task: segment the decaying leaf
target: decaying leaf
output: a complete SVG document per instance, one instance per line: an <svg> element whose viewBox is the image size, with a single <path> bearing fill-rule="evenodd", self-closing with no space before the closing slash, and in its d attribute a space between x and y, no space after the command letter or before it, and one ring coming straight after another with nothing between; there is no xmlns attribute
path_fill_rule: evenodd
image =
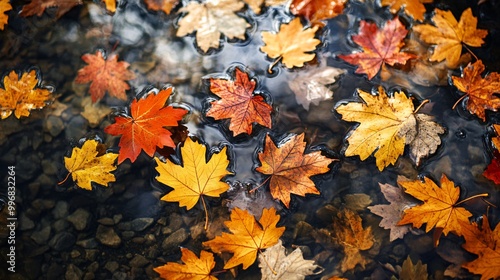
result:
<svg viewBox="0 0 500 280"><path fill-rule="evenodd" d="M171 13L172 9L179 3L179 0L143 0L146 4L148 9L155 11L157 11L161 10L167 14L167 15Z"/></svg>
<svg viewBox="0 0 500 280"><path fill-rule="evenodd" d="M482 175L491 180L496 184L500 184L500 151L498 150L500 147L500 125L496 124L493 124L493 129L495 130L496 136L492 138L493 146L494 144L495 149L493 152L493 157L490 163L485 170Z"/></svg>
<svg viewBox="0 0 500 280"><path fill-rule="evenodd" d="M361 218L358 214L347 208L342 211L337 212L337 216L334 217L333 228L333 235L335 236L337 243L343 247L344 251L344 256L341 262L340 267L341 271L345 272L354 268L359 264L363 269L369 261L360 252L370 249L374 244L374 237L371 231L371 227L363 228Z"/></svg>
<svg viewBox="0 0 500 280"><path fill-rule="evenodd" d="M154 269L163 279L168 280L216 280L217 278L211 274L211 270L215 267L215 261L212 253L202 250L199 258L191 250L184 248L180 248L182 253L181 261L185 264L170 262L162 266L156 267Z"/></svg>
<svg viewBox="0 0 500 280"><path fill-rule="evenodd" d="M477 23L477 18L473 16L471 8L467 8L462 14L458 23L450 11L443 11L439 9L435 9L435 13L432 19L436 26L428 24L414 25L413 30L417 32L424 41L430 44L436 44L433 54L430 58L431 61L441 61L446 60L446 63L449 68L456 68L459 61L462 50L462 44L474 47L479 47L484 43L483 39L488 34L488 30L476 29Z"/></svg>
<svg viewBox="0 0 500 280"><path fill-rule="evenodd" d="M462 264L466 263L470 258L469 252L464 251L461 247L461 245L454 240L442 239L439 245L436 249L436 253L444 260L450 264L446 268L443 274L454 279L470 279L470 273L466 269L462 268Z"/></svg>
<svg viewBox="0 0 500 280"><path fill-rule="evenodd" d="M406 14L418 21L423 21L426 10L424 4L433 2L433 0L382 0L381 3L382 6L390 6L390 12L394 14L398 13L402 8Z"/></svg>
<svg viewBox="0 0 500 280"><path fill-rule="evenodd" d="M476 62L470 63L463 69L461 77L452 76L452 80L457 89L465 94L460 100L467 96L467 108L471 113L475 114L484 121L486 121L485 110L496 111L500 108L500 99L497 95L500 91L500 74L495 72L489 73L484 78L480 75L486 69L481 60L477 60Z"/></svg>
<svg viewBox="0 0 500 280"><path fill-rule="evenodd" d="M231 118L229 128L233 132L235 136L243 133L252 134L252 124L257 123L269 128L271 128L271 116L272 108L261 95L253 94L256 84L255 80L250 80L248 74L242 71L236 67L234 73L235 77L234 81L226 79L220 79L210 78L210 91L222 99L211 102L211 108L207 111L206 115L217 120Z"/></svg>
<svg viewBox="0 0 500 280"><path fill-rule="evenodd" d="M105 117L111 113L111 108L103 104L99 103L93 103L91 99L91 97L86 97L82 100L81 106L82 106L84 111L80 113L89 123L90 128L91 127L95 127L99 125L103 119Z"/></svg>
<svg viewBox="0 0 500 280"><path fill-rule="evenodd" d="M105 92L108 91L110 95L123 100L127 100L126 90L130 89L130 87L125 81L135 79L135 74L127 69L130 64L124 61L118 62L118 57L116 54L112 54L105 58L102 51L98 50L95 55L89 54L84 54L81 59L89 65L79 69L75 82L80 84L91 83L89 91L92 97L92 101L96 102L104 97Z"/></svg>
<svg viewBox="0 0 500 280"><path fill-rule="evenodd" d="M346 71L342 69L326 66L312 68L306 71L297 72L293 77L288 80L288 84L291 90L294 92L297 102L303 106L308 111L310 104L318 105L320 101L331 99L333 92L326 86L335 83L339 76L345 73Z"/></svg>
<svg viewBox="0 0 500 280"><path fill-rule="evenodd" d="M272 140L269 135L266 135L264 150L258 154L261 165L255 170L266 175L270 175L270 190L273 197L282 201L287 208L290 206L290 194L294 194L302 196L306 194L320 194L316 188L314 182L308 177L327 172L329 169L328 165L334 161L334 160L321 155L320 151L312 152L304 155L306 144L304 140L304 133L292 136L284 143L278 147Z"/></svg>
<svg viewBox="0 0 500 280"><path fill-rule="evenodd" d="M460 236L462 233L460 222L463 221L468 222L468 218L473 215L465 208L456 206L460 195L460 188L451 181L443 174L441 178L441 187L438 187L433 181L424 176L424 182L419 180L413 181L398 181L398 184L404 188L405 192L422 201L424 203L404 210L404 217L399 221L398 225L402 225L411 223L414 227L419 228L426 222L425 232L429 232L434 227L446 236L450 232ZM435 244L437 245L440 234L436 236Z"/></svg>
<svg viewBox="0 0 500 280"><path fill-rule="evenodd" d="M357 35L352 36L352 40L361 47L364 51L347 55L339 55L340 58L351 64L359 66L355 73L367 74L368 79L372 79L379 71L384 64L388 64L392 66L396 64L406 64L406 61L416 56L410 53L400 52L401 48L404 44L403 40L406 36L408 32L405 27L400 21L398 17L386 22L383 28L379 29L376 23L372 23L362 20L360 23L359 31Z"/></svg>
<svg viewBox="0 0 500 280"><path fill-rule="evenodd" d="M81 148L76 147L72 149L71 157L64 157L65 166L68 171L76 185L87 190L92 190L91 181L107 187L110 182L115 182L115 177L111 172L117 169L116 168L115 162L118 156L117 154L109 153L100 154L98 147L99 143L95 140L86 140Z"/></svg>
<svg viewBox="0 0 500 280"><path fill-rule="evenodd" d="M40 18L46 9L54 7L57 7L56 18L60 18L62 16L74 7L78 5L82 5L84 1L80 0L33 0L28 4L23 6L21 11L20 16L26 17L36 15Z"/></svg>
<svg viewBox="0 0 500 280"><path fill-rule="evenodd" d="M8 23L8 15L4 14L7 12L13 9L10 3L10 0L0 0L0 30L4 30L5 25Z"/></svg>
<svg viewBox="0 0 500 280"><path fill-rule="evenodd" d="M414 265L409 255L406 260L403 263L401 271L399 274L399 280L428 280L427 264L422 264L422 261L420 260L415 264Z"/></svg>
<svg viewBox="0 0 500 280"><path fill-rule="evenodd" d="M172 92L172 87L162 90L155 95L153 91L149 92L145 98L138 99L134 99L130 106L130 116L115 116L115 123L108 126L103 130L110 135L122 135L119 144L120 148L118 162L119 164L128 158L132 163L136 160L142 149L148 156L152 157L157 148L162 148L165 146L176 147L171 137L172 133L164 127L173 126L177 126L179 122L187 112L187 110L165 105Z"/></svg>
<svg viewBox="0 0 500 280"><path fill-rule="evenodd" d="M313 25L324 25L320 22L323 20L330 19L342 14L347 0L292 0L290 7L290 12L295 15L302 16L309 20Z"/></svg>
<svg viewBox="0 0 500 280"><path fill-rule="evenodd" d="M371 198L369 195L362 193L355 193L353 194L348 194L343 197L345 204L344 206L349 209L355 211L361 211L366 209L372 202Z"/></svg>
<svg viewBox="0 0 500 280"><path fill-rule="evenodd" d="M21 78L16 71L12 71L3 78L3 88L0 88L0 116L2 120L9 117L13 112L16 118L26 117L30 115L30 110L35 109L41 109L47 105L51 98L51 91L40 86L41 82L38 79L36 70L30 70L32 71L22 73Z"/></svg>
<svg viewBox="0 0 500 280"><path fill-rule="evenodd" d="M258 223L254 217L245 210L234 208L231 212L231 220L225 222L226 227L233 233L224 233L209 241L203 242L203 245L211 248L215 253L228 252L233 253L232 258L225 264L224 269L232 268L242 264L244 269L246 269L255 262L258 252L275 245L284 231L286 227L276 227L280 217L274 208L264 209Z"/></svg>
<svg viewBox="0 0 500 280"><path fill-rule="evenodd" d="M322 269L312 260L305 260L302 255L300 248L297 248L291 253L287 255L284 247L280 239L277 244L269 248L263 253L259 255L259 266L261 270L262 277L261 280L303 280L306 276L321 273Z"/></svg>
<svg viewBox="0 0 500 280"><path fill-rule="evenodd" d="M475 274L481 274L481 280L494 279L498 279L500 276L500 270L498 269L500 266L500 223L496 225L495 229L493 231L490 227L489 221L487 217L483 216L481 229L477 223L470 224L468 221L462 221L461 225L463 229L462 232L465 239L465 243L462 246L465 250L478 256L476 259L461 266Z"/></svg>
<svg viewBox="0 0 500 280"><path fill-rule="evenodd" d="M391 242L399 238L403 238L406 233L411 229L411 225L397 225L403 215L403 210L407 208L412 203L404 197L404 193L401 188L395 187L389 184L383 184L379 183L382 192L386 200L390 202L390 204L381 204L368 207L371 212L377 215L383 217L379 225L385 229L390 229L390 240Z"/></svg>
<svg viewBox="0 0 500 280"><path fill-rule="evenodd" d="M186 6L182 7L178 12L188 13L178 21L179 27L175 36L181 37L187 35L196 31L196 41L198 46L203 52L207 52L211 48L219 48L219 42L221 34L224 34L227 38L232 39L237 38L243 40L245 39L245 31L250 25L242 18L235 14L244 7L244 3L236 0L208 0L202 3L194 1L190 1Z"/></svg>
<svg viewBox="0 0 500 280"><path fill-rule="evenodd" d="M415 113L412 101L402 92L396 92L390 97L386 94L383 88L379 87L377 96L358 89L359 96L365 103L351 102L337 106L336 111L341 114L342 120L360 122L360 124L348 137L349 146L345 152L346 156L360 155L360 160L364 160L374 153L378 169L382 170L390 164L394 164L399 156L403 154L405 144L410 145L410 152L418 166L421 158L435 152L441 141L438 135L444 133L444 129L438 124L432 121L430 116Z"/></svg>
<svg viewBox="0 0 500 280"><path fill-rule="evenodd" d="M275 60L269 67L269 72L280 59L287 68L302 67L304 63L310 61L315 57L315 53L307 53L315 50L316 48L321 42L320 40L314 38L315 34L318 29L318 26L304 29L304 28L300 21L298 17L287 23L281 24L279 31L277 34L268 31L264 31L261 33L264 44L266 44L259 49Z"/></svg>

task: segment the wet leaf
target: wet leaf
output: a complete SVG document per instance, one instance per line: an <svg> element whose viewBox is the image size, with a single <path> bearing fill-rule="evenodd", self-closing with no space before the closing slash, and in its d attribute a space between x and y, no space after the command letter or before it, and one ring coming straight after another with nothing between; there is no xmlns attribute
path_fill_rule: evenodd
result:
<svg viewBox="0 0 500 280"><path fill-rule="evenodd" d="M482 175L491 180L496 184L500 184L500 153L498 149L499 149L500 145L500 125L496 124L493 124L493 127L497 136L493 138L492 139L495 149L493 152L493 157L490 163L485 170Z"/></svg>
<svg viewBox="0 0 500 280"><path fill-rule="evenodd" d="M303 106L308 111L310 104L318 105L320 101L331 99L333 92L326 86L335 83L339 76L345 73L346 71L342 69L326 66L321 66L323 67L311 68L310 70L298 72L295 76L289 79L288 84L291 90L294 92L297 102Z"/></svg>
<svg viewBox="0 0 500 280"><path fill-rule="evenodd" d="M112 13L114 13L116 10L117 0L102 0L102 2L104 2L106 10Z"/></svg>
<svg viewBox="0 0 500 280"><path fill-rule="evenodd" d="M165 146L172 147L176 147L171 137L172 133L164 127L171 126L177 126L179 122L187 112L185 109L177 108L165 105L172 92L172 88L167 88L155 94L151 92L144 98L133 100L130 106L130 116L115 116L115 123L108 126L103 130L110 135L122 135L119 144L120 148L118 162L119 164L128 158L131 162L135 162L142 149L148 156L152 157L157 147L162 148Z"/></svg>
<svg viewBox="0 0 500 280"><path fill-rule="evenodd" d="M336 111L341 114L342 120L360 122L359 126L349 134L347 139L349 146L345 152L346 156L360 155L360 160L364 160L374 153L377 167L381 171L390 164L395 164L396 160L403 154L405 144L410 144L410 152L418 165L421 158L435 152L441 141L438 135L444 133L444 129L438 124L432 121L430 116L415 113L412 101L402 92L395 92L389 98L383 88L379 87L377 96L358 89L359 96L365 103L351 102L337 106Z"/></svg>
<svg viewBox="0 0 500 280"><path fill-rule="evenodd" d="M492 279L498 279L500 276L500 270L498 269L500 266L500 222L492 231L487 217L483 216L481 229L476 223L471 224L467 221L461 221L461 225L463 229L462 232L466 242L462 245L465 250L478 256L475 260L461 265L472 273L481 275L481 280Z"/></svg>
<svg viewBox="0 0 500 280"><path fill-rule="evenodd" d="M168 280L217 280L215 276L210 275L211 271L215 266L214 258L212 253L202 250L199 259L193 252L188 249L180 247L182 254L181 260L184 264L169 262L163 266L155 267L154 270L159 274L161 278Z"/></svg>
<svg viewBox="0 0 500 280"><path fill-rule="evenodd" d="M304 140L304 133L298 135L294 135L278 147L272 140L269 135L266 135L264 150L258 154L261 165L255 170L266 175L270 175L270 181L269 185L272 196L276 199L281 200L288 209L291 199L290 194L294 194L302 196L306 194L320 194L316 188L314 183L309 177L329 171L328 165L335 160L321 155L320 151L303 154L307 145Z"/></svg>
<svg viewBox="0 0 500 280"><path fill-rule="evenodd" d="M84 111L80 113L89 123L90 128L91 127L97 127L105 117L111 113L111 108L103 104L99 103L92 103L91 99L90 97L86 97L82 100L81 106L82 106Z"/></svg>
<svg viewBox="0 0 500 280"><path fill-rule="evenodd" d="M231 220L225 222L226 227L230 230L232 234L225 232L211 240L202 243L216 253L227 252L233 253L232 258L225 264L224 269L232 268L242 264L244 269L246 269L255 262L258 252L277 244L280 237L283 233L286 227L275 227L281 218L273 208L263 210L261 217L257 223L254 217L245 210L234 208L231 213Z"/></svg>
<svg viewBox="0 0 500 280"><path fill-rule="evenodd" d="M229 129L233 132L235 136L243 133L252 134L252 123L257 123L269 128L271 128L271 116L272 108L261 95L254 94L254 90L256 84L255 80L250 80L247 73L243 72L239 68L235 68L235 77L234 81L223 79L210 78L210 91L222 99L211 102L211 108L207 111L206 115L217 120L230 118L230 122Z"/></svg>
<svg viewBox="0 0 500 280"><path fill-rule="evenodd" d="M360 23L359 31L357 35L352 36L352 40L357 44L362 47L363 51L347 55L339 55L338 57L351 64L359 66L355 73L363 74L367 74L368 79L372 79L379 71L384 64L388 64L392 66L396 64L406 64L407 61L415 56L409 53L401 52L401 48L404 44L403 40L406 36L408 32L397 16L395 18L386 22L383 28L379 29L376 23L372 23L362 20Z"/></svg>
<svg viewBox="0 0 500 280"><path fill-rule="evenodd" d="M172 9L179 3L179 0L143 0L146 4L148 9L155 11L157 11L161 10L167 14L167 15L171 13Z"/></svg>
<svg viewBox="0 0 500 280"><path fill-rule="evenodd" d="M323 26L322 20L330 19L342 14L347 0L293 0L290 5L290 10L292 14L305 17L307 19L314 25L318 24Z"/></svg>
<svg viewBox="0 0 500 280"><path fill-rule="evenodd" d="M301 249L297 248L291 253L287 255L284 247L280 239L277 244L269 248L263 253L259 255L259 266L261 270L262 277L261 280L303 280L307 276L312 275L316 275L323 270L312 260L304 260Z"/></svg>
<svg viewBox="0 0 500 280"><path fill-rule="evenodd" d="M310 61L315 57L315 53L307 53L315 50L316 48L321 42L320 40L314 38L315 34L318 29L318 26L304 29L304 28L300 21L300 18L296 18L291 21L292 22L281 24L278 34L267 31L261 33L264 44L266 44L259 49L270 57L277 60L269 67L272 68L280 59L287 68L302 67L304 63Z"/></svg>
<svg viewBox="0 0 500 280"><path fill-rule="evenodd" d="M235 14L244 7L244 3L236 0L208 0L202 3L194 1L190 1L186 6L181 8L179 11L187 14L178 21L179 26L176 35L180 37L185 36L196 31L196 41L198 46L203 52L207 52L211 48L219 48L219 40L222 33L229 39L237 38L243 40L245 39L245 31L250 25L242 18Z"/></svg>
<svg viewBox="0 0 500 280"><path fill-rule="evenodd" d="M366 209L372 202L371 198L369 195L361 193L357 193L353 194L348 194L344 196L345 205L344 206L354 211L361 211Z"/></svg>
<svg viewBox="0 0 500 280"><path fill-rule="evenodd" d="M29 116L32 109L41 109L47 105L51 98L51 93L48 89L40 87L40 81L39 81L35 70L30 70L32 71L22 73L21 78L16 71L11 71L8 75L4 76L3 83L3 89L0 87L0 116L2 120L8 117L13 113L16 118L27 117Z"/></svg>
<svg viewBox="0 0 500 280"><path fill-rule="evenodd" d="M460 188L451 181L443 174L441 178L441 187L438 187L433 181L424 176L424 182L419 180L413 181L398 181L398 184L404 188L405 192L422 201L424 203L404 210L404 217L399 221L398 225L402 225L411 223L414 227L419 228L426 222L425 232L429 232L433 227L440 231L445 235L451 232L460 236L462 233L460 222L464 221L468 222L468 218L473 215L465 208L456 206L460 195ZM438 234L434 244L438 244L439 234Z"/></svg>
<svg viewBox="0 0 500 280"><path fill-rule="evenodd" d="M340 264L341 271L344 272L355 268L359 264L364 269L366 264L369 262L361 253L361 251L369 250L374 244L374 237L371 231L371 227L363 228L361 217L358 214L347 208L342 211L337 212L337 216L334 217L333 228L333 235L335 236L337 243L343 247L344 251L344 256Z"/></svg>
<svg viewBox="0 0 500 280"><path fill-rule="evenodd" d="M471 8L467 8L462 14L458 23L450 11L443 11L439 9L435 9L435 13L432 19L436 26L428 24L414 25L413 30L420 34L421 39L430 44L436 44L432 55L429 61L441 61L446 60L446 63L449 68L456 68L459 61L462 50L462 44L474 47L479 47L484 43L483 39L488 34L487 30L476 29L477 23L477 18L473 16Z"/></svg>
<svg viewBox="0 0 500 280"><path fill-rule="evenodd" d="M406 233L411 229L411 225L397 225L403 215L403 210L407 208L412 203L404 197L404 192L399 188L393 186L389 184L383 184L379 183L380 188L386 200L390 202L390 204L380 204L368 207L371 212L377 215L383 217L379 225L385 229L390 229L390 240L391 242L399 238L403 238Z"/></svg>
<svg viewBox="0 0 500 280"><path fill-rule="evenodd" d="M8 23L8 15L5 14L5 12L12 10L12 7L10 3L10 0L0 0L0 30L4 30L5 25Z"/></svg>
<svg viewBox="0 0 500 280"><path fill-rule="evenodd" d="M390 11L392 14L396 14L403 8L404 13L416 20L423 21L426 10L424 4L433 2L433 0L382 0L381 3L382 6L390 6Z"/></svg>
<svg viewBox="0 0 500 280"><path fill-rule="evenodd" d="M71 156L64 158L65 166L71 175L73 180L78 187L88 190L92 190L91 181L107 187L110 182L115 182L115 176L110 172L116 170L115 162L118 156L117 154L111 153L99 154L98 147L99 143L95 140L86 140L80 149L77 147L73 148Z"/></svg>
<svg viewBox="0 0 500 280"><path fill-rule="evenodd" d="M486 69L481 60L479 60L473 63L470 63L462 70L462 77L452 76L452 80L457 89L466 94L460 100L467 96L467 109L473 114L475 114L484 121L486 121L485 110L496 111L500 108L500 99L497 95L500 91L500 74L495 72L489 73L484 78L480 75Z"/></svg>
<svg viewBox="0 0 500 280"><path fill-rule="evenodd" d="M36 15L39 17L41 17L46 8L57 7L56 18L60 18L62 16L74 7L78 5L82 5L84 1L80 0L33 0L28 4L23 6L21 11L20 16L26 17Z"/></svg>
<svg viewBox="0 0 500 280"><path fill-rule="evenodd" d="M98 50L95 55L89 54L82 55L82 58L88 65L80 69L75 80L76 83L83 84L90 83L89 93L91 94L93 102L96 102L104 97L105 92L108 91L110 95L123 100L127 100L126 90L130 89L129 85L124 81L135 79L135 74L127 69L129 65L127 62L122 61L118 62L118 55L112 54L105 58L102 51Z"/></svg>
<svg viewBox="0 0 500 280"><path fill-rule="evenodd" d="M399 274L399 280L428 280L427 264L422 264L422 261L420 260L415 264L414 265L409 255L406 260L403 263L401 272Z"/></svg>

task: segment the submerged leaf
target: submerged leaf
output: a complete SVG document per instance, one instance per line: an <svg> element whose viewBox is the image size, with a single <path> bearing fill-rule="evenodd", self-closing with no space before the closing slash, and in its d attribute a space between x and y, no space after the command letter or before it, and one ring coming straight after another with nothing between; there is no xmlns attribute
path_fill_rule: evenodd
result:
<svg viewBox="0 0 500 280"><path fill-rule="evenodd" d="M406 260L403 263L401 271L399 274L399 280L428 280L427 264L422 264L422 261L420 260L415 264L414 265L409 255Z"/></svg>

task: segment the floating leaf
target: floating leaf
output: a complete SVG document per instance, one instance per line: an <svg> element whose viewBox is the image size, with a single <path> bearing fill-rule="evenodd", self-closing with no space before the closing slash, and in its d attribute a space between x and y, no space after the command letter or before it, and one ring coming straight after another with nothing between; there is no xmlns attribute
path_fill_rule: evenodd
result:
<svg viewBox="0 0 500 280"><path fill-rule="evenodd" d="M217 278L210 274L212 269L215 267L215 261L212 253L202 250L199 259L191 250L184 248L180 248L182 255L181 259L184 264L169 262L163 266L155 267L153 270L160 274L160 277L166 280L216 280Z"/></svg>
<svg viewBox="0 0 500 280"><path fill-rule="evenodd" d="M78 5L82 5L84 1L80 0L33 0L28 4L23 6L21 11L20 16L26 17L36 15L39 17L44 13L45 9L53 7L57 7L56 19L62 16L74 7Z"/></svg>
<svg viewBox="0 0 500 280"><path fill-rule="evenodd" d="M172 9L179 3L179 0L143 0L146 4L148 9L155 11L157 11L161 10L167 14L167 15L171 13Z"/></svg>
<svg viewBox="0 0 500 280"><path fill-rule="evenodd" d="M423 21L426 10L424 4L433 2L433 0L382 0L381 3L382 6L390 6L390 12L394 14L398 13L403 7L403 12L418 21Z"/></svg>
<svg viewBox="0 0 500 280"><path fill-rule="evenodd" d="M309 21L315 25L318 24L323 25L320 21L333 18L343 13L344 8L347 0L293 0L290 5L290 12L295 15L302 16L309 20Z"/></svg>
<svg viewBox="0 0 500 280"><path fill-rule="evenodd" d="M12 10L12 7L10 3L10 0L0 0L0 30L4 30L5 25L8 23L8 15L5 14L5 12Z"/></svg>

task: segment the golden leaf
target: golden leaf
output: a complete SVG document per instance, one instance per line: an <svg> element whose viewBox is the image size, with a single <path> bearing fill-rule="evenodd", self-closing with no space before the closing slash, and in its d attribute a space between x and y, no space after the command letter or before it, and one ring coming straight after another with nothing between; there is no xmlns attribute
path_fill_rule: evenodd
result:
<svg viewBox="0 0 500 280"><path fill-rule="evenodd" d="M5 12L12 10L12 7L9 0L0 0L0 30L4 30L5 25L8 23L8 15L5 14Z"/></svg>
<svg viewBox="0 0 500 280"><path fill-rule="evenodd" d="M214 258L212 253L202 250L199 259L191 250L184 248L180 248L182 253L181 259L184 264L169 262L162 266L153 268L155 269L153 270L160 274L160 277L167 280L217 280L215 276L210 275L211 271L215 266Z"/></svg>
<svg viewBox="0 0 500 280"><path fill-rule="evenodd" d="M399 274L399 280L428 280L427 264L422 264L422 261L420 260L415 264L414 265L409 255L405 261L404 261L402 266L401 271Z"/></svg>
<svg viewBox="0 0 500 280"><path fill-rule="evenodd" d="M426 10L425 6L422 4L428 3L432 3L434 0L382 0L381 3L382 6L390 6L390 12L393 14L397 14L401 8L404 8L404 13L419 21L423 21Z"/></svg>

